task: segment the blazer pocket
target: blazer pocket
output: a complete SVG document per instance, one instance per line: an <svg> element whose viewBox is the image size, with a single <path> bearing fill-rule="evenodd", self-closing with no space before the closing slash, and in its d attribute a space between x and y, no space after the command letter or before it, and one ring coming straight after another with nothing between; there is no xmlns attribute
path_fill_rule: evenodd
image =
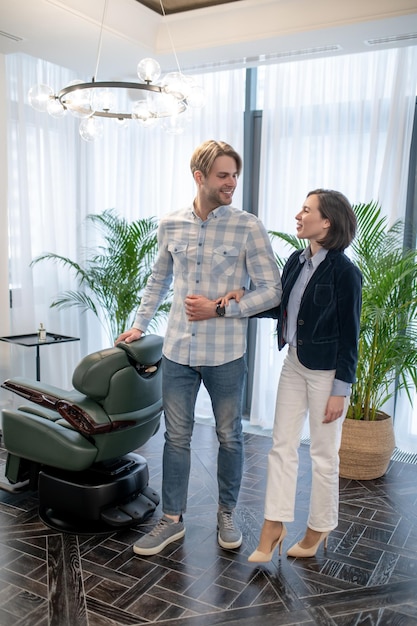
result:
<svg viewBox="0 0 417 626"><path fill-rule="evenodd" d="M328 306L333 303L334 293L334 286L330 284L328 285L319 284L315 286L313 299L314 305L322 307Z"/></svg>

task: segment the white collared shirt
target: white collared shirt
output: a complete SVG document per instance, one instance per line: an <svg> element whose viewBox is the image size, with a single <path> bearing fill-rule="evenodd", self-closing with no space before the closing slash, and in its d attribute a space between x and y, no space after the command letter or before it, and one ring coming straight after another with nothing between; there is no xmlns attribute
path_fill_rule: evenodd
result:
<svg viewBox="0 0 417 626"><path fill-rule="evenodd" d="M300 255L299 260L303 267L298 277L290 294L287 307L286 326L284 333L284 337L288 344L295 347L297 346L297 320L302 297L306 288L314 273L322 261L327 257L328 249L320 248L312 257L310 247L307 247ZM351 394L351 384L340 380L334 379L331 395L348 396Z"/></svg>

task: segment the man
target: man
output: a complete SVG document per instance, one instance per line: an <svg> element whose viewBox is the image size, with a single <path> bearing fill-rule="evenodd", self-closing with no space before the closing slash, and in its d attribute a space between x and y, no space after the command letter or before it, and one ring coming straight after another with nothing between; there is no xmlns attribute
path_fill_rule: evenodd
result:
<svg viewBox="0 0 417 626"><path fill-rule="evenodd" d="M242 166L241 158L229 144L209 140L196 149L191 159L191 170L198 190L192 206L166 215L161 219L158 231L159 253L132 328L120 335L116 341L132 342L142 336L174 279L173 298L163 348L163 402L166 428L163 461L162 507L164 515L152 531L137 541L133 549L139 555L155 555L170 543L184 537L185 529L182 515L186 510L190 465L190 445L194 422L194 412L198 389L203 381L211 398L219 444L217 473L219 497L217 520L219 545L225 549L235 549L242 544L242 536L234 521L233 514L239 494L243 467L242 400L246 364L245 359L247 322L248 317L279 304L281 293L280 277L268 235L264 227L256 217L230 206ZM220 296L242 287L246 289L250 288L241 299L235 299L222 306Z"/></svg>

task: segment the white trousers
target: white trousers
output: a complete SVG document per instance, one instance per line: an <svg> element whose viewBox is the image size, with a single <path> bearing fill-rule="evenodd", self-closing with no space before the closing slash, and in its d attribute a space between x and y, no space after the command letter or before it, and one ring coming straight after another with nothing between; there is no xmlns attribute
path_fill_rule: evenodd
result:
<svg viewBox="0 0 417 626"><path fill-rule="evenodd" d="M310 433L310 455L312 463L312 482L308 523L308 527L316 531L323 532L333 530L338 525L339 485L339 452L342 430L342 426L349 404L349 397L345 398L344 416L330 423L323 424L325 407L331 392L335 370L311 370L303 366L298 360L295 348L289 347L283 366L278 385L272 447L268 455L267 480L264 518L274 521L290 522L294 520L294 516L298 469L299 464L298 449L305 419L309 415Z"/></svg>

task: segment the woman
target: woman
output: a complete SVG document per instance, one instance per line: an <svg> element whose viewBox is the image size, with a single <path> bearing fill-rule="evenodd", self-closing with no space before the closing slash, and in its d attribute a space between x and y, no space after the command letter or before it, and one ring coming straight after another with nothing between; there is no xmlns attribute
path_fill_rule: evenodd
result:
<svg viewBox="0 0 417 626"><path fill-rule="evenodd" d="M278 309L258 315L261 317L278 317L277 329L279 349L289 346L280 377L277 394L272 446L268 459L264 520L258 547L249 557L249 562L269 562L276 548L281 555L283 540L287 533L285 523L294 521L294 515L298 465L298 450L304 421L308 413L310 428L310 454L312 462L312 482L308 522L304 537L287 551L287 555L293 557L313 557L322 542L326 548L328 535L338 525L339 483L339 451L343 422L348 408L351 386L355 379L360 319L362 278L359 270L344 253L356 233L356 219L350 204L344 195L337 191L318 189L308 194L300 212L295 216L297 237L310 240L306 250L294 252L287 261L282 274L283 298Z"/></svg>

